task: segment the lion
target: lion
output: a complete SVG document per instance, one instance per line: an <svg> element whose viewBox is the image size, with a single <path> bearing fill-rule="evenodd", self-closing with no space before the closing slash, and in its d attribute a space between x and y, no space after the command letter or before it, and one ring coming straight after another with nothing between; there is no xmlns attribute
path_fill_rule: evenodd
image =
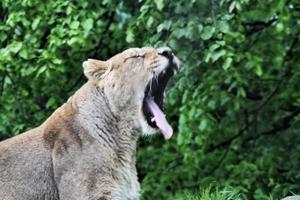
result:
<svg viewBox="0 0 300 200"><path fill-rule="evenodd" d="M140 195L140 187L135 166L136 160L136 147L139 136L155 134L160 130L166 139L170 139L173 133L172 128L167 121L163 111L164 91L168 81L179 69L179 61L169 47L156 48L146 47L142 48L130 48L105 61L89 59L83 63L84 73L88 80L67 102L60 107L40 126L17 136L0 142L0 200L7 200L111 200L138 200Z"/></svg>

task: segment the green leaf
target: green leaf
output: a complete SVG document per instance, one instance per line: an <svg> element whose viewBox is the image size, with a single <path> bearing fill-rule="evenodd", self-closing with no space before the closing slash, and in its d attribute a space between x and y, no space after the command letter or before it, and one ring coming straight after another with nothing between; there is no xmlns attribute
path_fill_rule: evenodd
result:
<svg viewBox="0 0 300 200"><path fill-rule="evenodd" d="M212 53L211 59L212 57L212 62L214 62L218 60L218 59L226 54L226 52L223 48L222 50Z"/></svg>
<svg viewBox="0 0 300 200"><path fill-rule="evenodd" d="M9 50L14 53L18 53L22 47L22 42L14 42L9 45Z"/></svg>
<svg viewBox="0 0 300 200"><path fill-rule="evenodd" d="M85 20L82 22L82 25L86 32L90 31L90 28L91 30L93 26L93 22L94 22L92 18L89 18Z"/></svg>
<svg viewBox="0 0 300 200"><path fill-rule="evenodd" d="M256 65L255 68L255 72L258 76L262 76L263 72L261 66L260 65Z"/></svg>
<svg viewBox="0 0 300 200"><path fill-rule="evenodd" d="M31 28L34 30L36 30L41 20L41 17L38 17L34 19L31 25Z"/></svg>
<svg viewBox="0 0 300 200"><path fill-rule="evenodd" d="M169 30L171 28L172 22L173 21L168 20L166 21L165 21L162 23L157 27L157 31L158 33L162 31L163 30Z"/></svg>
<svg viewBox="0 0 300 200"><path fill-rule="evenodd" d="M37 72L36 76L38 76L45 72L47 68L47 66L43 65L45 66L41 66Z"/></svg>
<svg viewBox="0 0 300 200"><path fill-rule="evenodd" d="M209 51L212 52L219 48L220 46L220 44L215 43L213 44L209 47Z"/></svg>
<svg viewBox="0 0 300 200"><path fill-rule="evenodd" d="M198 145L202 145L203 143L203 137L199 136L196 136L195 141Z"/></svg>
<svg viewBox="0 0 300 200"><path fill-rule="evenodd" d="M147 21L147 26L149 29L152 25L154 21L154 18L151 16L150 16Z"/></svg>
<svg viewBox="0 0 300 200"><path fill-rule="evenodd" d="M67 15L70 15L71 14L73 10L72 6L68 6L66 12Z"/></svg>
<svg viewBox="0 0 300 200"><path fill-rule="evenodd" d="M233 13L232 12L235 8L237 2L236 1L232 1L229 7L229 13Z"/></svg>
<svg viewBox="0 0 300 200"><path fill-rule="evenodd" d="M219 21L218 23L218 27L220 31L224 33L228 33L229 31L229 24L225 21L221 20L223 21Z"/></svg>
<svg viewBox="0 0 300 200"><path fill-rule="evenodd" d="M21 50L19 54L22 58L27 59L29 58L29 54L28 49L25 49L25 48Z"/></svg>
<svg viewBox="0 0 300 200"><path fill-rule="evenodd" d="M203 29L203 25L202 24L198 24L197 26L199 34L200 33L201 33Z"/></svg>
<svg viewBox="0 0 300 200"><path fill-rule="evenodd" d="M126 33L126 41L129 43L135 42L134 41L135 38L133 32L130 28Z"/></svg>
<svg viewBox="0 0 300 200"><path fill-rule="evenodd" d="M198 127L200 131L205 131L207 129L208 125L208 121L205 117L204 119L202 119L199 126Z"/></svg>
<svg viewBox="0 0 300 200"><path fill-rule="evenodd" d="M184 144L185 139L183 135L182 134L178 134L177 139L177 144L180 145Z"/></svg>
<svg viewBox="0 0 300 200"><path fill-rule="evenodd" d="M205 26L201 34L201 38L204 40L206 40L210 39L215 31L215 27L210 26L206 26L206 28Z"/></svg>
<svg viewBox="0 0 300 200"><path fill-rule="evenodd" d="M79 41L78 38L79 37L74 37L70 38L68 41L67 39L67 44L71 46L75 44Z"/></svg>
<svg viewBox="0 0 300 200"><path fill-rule="evenodd" d="M227 57L222 67L223 67L224 70L228 70L231 66L233 60L232 57Z"/></svg>
<svg viewBox="0 0 300 200"><path fill-rule="evenodd" d="M54 64L58 64L58 65L62 64L62 60L57 58L53 58L55 59L52 59L52 61Z"/></svg>
<svg viewBox="0 0 300 200"><path fill-rule="evenodd" d="M73 29L78 29L80 24L80 22L78 21L73 21L72 23L71 21L70 28Z"/></svg>
<svg viewBox="0 0 300 200"><path fill-rule="evenodd" d="M238 89L237 96L239 96L245 98L246 97L246 93L244 89L245 88L239 87Z"/></svg>
<svg viewBox="0 0 300 200"><path fill-rule="evenodd" d="M156 5L157 9L161 11L163 9L164 5L164 0L154 0L154 1Z"/></svg>
<svg viewBox="0 0 300 200"><path fill-rule="evenodd" d="M56 106L56 99L54 97L50 97L45 106L47 107L45 108L49 108L48 109L52 107Z"/></svg>

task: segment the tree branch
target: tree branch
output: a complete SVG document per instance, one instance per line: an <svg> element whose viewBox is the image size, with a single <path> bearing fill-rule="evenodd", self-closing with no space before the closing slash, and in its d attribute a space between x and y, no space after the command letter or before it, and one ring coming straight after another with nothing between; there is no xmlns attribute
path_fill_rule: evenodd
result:
<svg viewBox="0 0 300 200"><path fill-rule="evenodd" d="M7 76L3 75L1 80L0 83L0 96L2 96L4 90L4 86L5 82L4 84L5 80L5 77Z"/></svg>
<svg viewBox="0 0 300 200"><path fill-rule="evenodd" d="M293 119L300 114L300 107L299 107L289 115L278 120L272 125L273 127L272 129L265 131L255 135L256 136L251 136L246 139L243 141L243 145L246 143L251 142L249 141L255 140L263 136L276 134L277 133L280 131L283 131L289 128L290 128L291 124L290 124Z"/></svg>
<svg viewBox="0 0 300 200"><path fill-rule="evenodd" d="M286 76L290 74L291 68L292 67L289 67L284 68L285 67L286 63L292 56L293 50L299 41L299 31L295 36L289 48L284 56L283 60L282 67L285 69L282 74L274 89L259 106L250 113L252 113L256 115L267 105L279 90ZM246 130L255 123L255 118L252 119L247 123L235 134L231 137L224 141L218 144L214 145L212 145L205 150L205 153L209 153L212 152L217 149L222 148L226 148L230 146L234 140L238 138L243 135Z"/></svg>
<svg viewBox="0 0 300 200"><path fill-rule="evenodd" d="M258 93L257 93L250 91L246 88L244 88L246 94L246 98L250 100L257 101L259 101L263 99L262 95L261 95ZM224 83L222 84L221 84L220 88L224 91L228 92L233 95L236 96L237 94L237 89L235 88L230 91L228 91L229 87L230 86Z"/></svg>
<svg viewBox="0 0 300 200"><path fill-rule="evenodd" d="M243 23L241 23L247 27L245 28L249 28L248 29L245 34L246 36L250 36L256 33L261 31L270 26L276 22L278 21L278 17L276 15L274 18L266 22L262 21L245 22Z"/></svg>
<svg viewBox="0 0 300 200"><path fill-rule="evenodd" d="M209 171L208 175L211 176L221 165L225 159L228 154L229 150L229 149L229 148L225 150L227 151L225 151L220 159L214 167Z"/></svg>
<svg viewBox="0 0 300 200"><path fill-rule="evenodd" d="M4 22L5 21L6 21L8 14L8 10L2 7L0 7L0 12L1 10L0 14L1 12L0 17L0 21Z"/></svg>

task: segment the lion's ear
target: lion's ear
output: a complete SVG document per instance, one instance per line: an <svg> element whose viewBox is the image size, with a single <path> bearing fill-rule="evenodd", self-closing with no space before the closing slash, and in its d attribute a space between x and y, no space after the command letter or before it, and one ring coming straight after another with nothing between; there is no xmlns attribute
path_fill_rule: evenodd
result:
<svg viewBox="0 0 300 200"><path fill-rule="evenodd" d="M88 60L83 62L84 73L86 77L90 80L100 80L102 75L105 73L108 68L108 63L106 61L102 61L93 59L88 59Z"/></svg>

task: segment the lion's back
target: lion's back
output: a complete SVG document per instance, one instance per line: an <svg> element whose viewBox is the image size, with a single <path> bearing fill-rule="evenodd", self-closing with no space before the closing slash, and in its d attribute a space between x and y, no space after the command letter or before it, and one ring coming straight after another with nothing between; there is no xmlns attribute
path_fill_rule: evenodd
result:
<svg viewBox="0 0 300 200"><path fill-rule="evenodd" d="M43 144L42 139L41 128L35 128L18 136L5 140L0 143L0 199L25 199L57 199L57 192L55 188L52 176L52 166L51 155Z"/></svg>

